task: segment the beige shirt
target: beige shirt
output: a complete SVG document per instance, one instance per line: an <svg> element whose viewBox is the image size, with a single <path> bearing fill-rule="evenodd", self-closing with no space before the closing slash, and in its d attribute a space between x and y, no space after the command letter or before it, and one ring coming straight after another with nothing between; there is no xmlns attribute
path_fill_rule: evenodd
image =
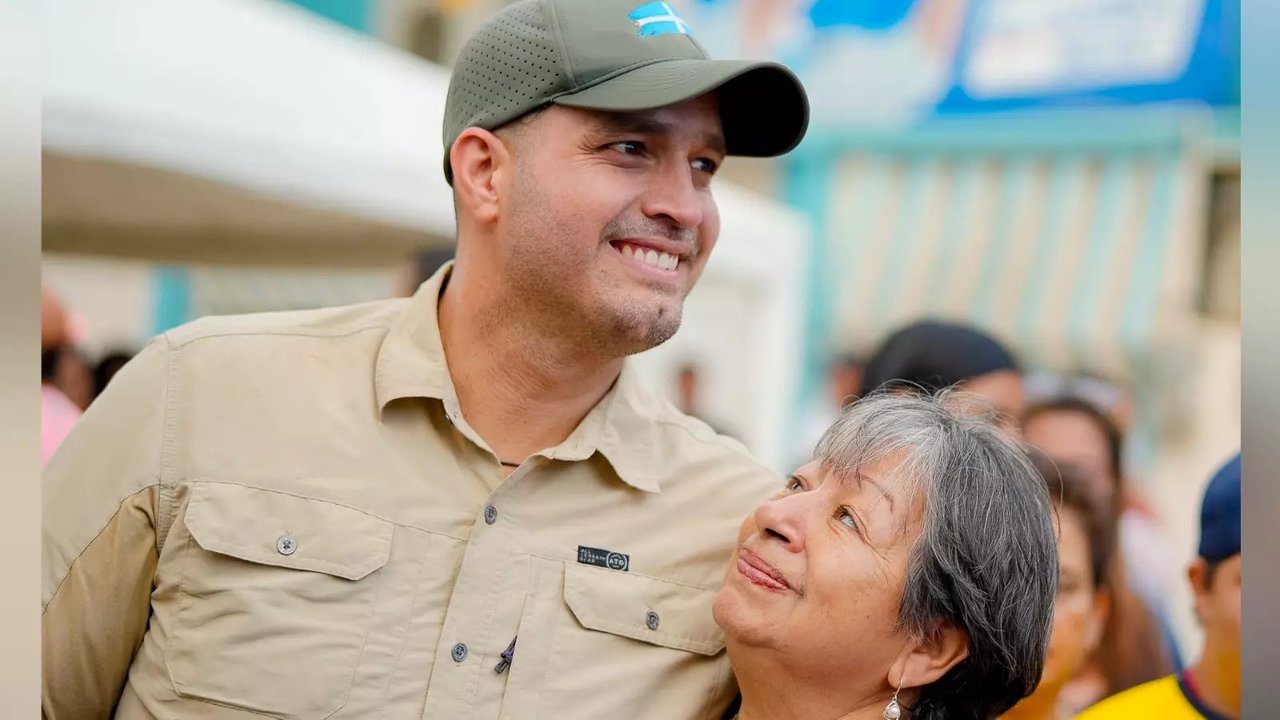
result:
<svg viewBox="0 0 1280 720"><path fill-rule="evenodd" d="M43 707L46 718L122 718L427 718L433 720L652 718L656 720L721 718L735 692L722 638L710 612L742 519L783 481L751 460L744 449L639 387L629 368L566 441L531 458L504 480L498 461L461 414L440 341L436 304L447 267L412 298L325 310L204 319L158 337L114 380L46 468L43 519Z"/></svg>

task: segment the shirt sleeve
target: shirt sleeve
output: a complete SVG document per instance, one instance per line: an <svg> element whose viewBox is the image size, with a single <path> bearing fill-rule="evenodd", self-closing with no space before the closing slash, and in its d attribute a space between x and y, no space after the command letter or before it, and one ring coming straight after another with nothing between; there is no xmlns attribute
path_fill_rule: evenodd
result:
<svg viewBox="0 0 1280 720"><path fill-rule="evenodd" d="M134 655L140 645L149 620L150 596L158 555L156 530L160 496L160 472L167 410L169 347L163 336L150 342L139 355L121 370L70 433L44 471L42 506L42 715L50 720L110 717L122 691Z"/></svg>

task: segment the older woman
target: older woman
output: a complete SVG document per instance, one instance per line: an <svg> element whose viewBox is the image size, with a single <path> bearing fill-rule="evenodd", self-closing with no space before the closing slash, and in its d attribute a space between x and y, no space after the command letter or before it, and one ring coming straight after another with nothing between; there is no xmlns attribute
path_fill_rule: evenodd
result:
<svg viewBox="0 0 1280 720"><path fill-rule="evenodd" d="M1052 510L1043 481L1016 443L986 418L962 407L960 396L945 392L936 396L877 394L856 403L820 440L814 461L798 470L775 497L764 503L742 524L737 551L713 608L743 695L738 720L976 719L997 717L1035 689L1043 668L1058 574Z"/></svg>

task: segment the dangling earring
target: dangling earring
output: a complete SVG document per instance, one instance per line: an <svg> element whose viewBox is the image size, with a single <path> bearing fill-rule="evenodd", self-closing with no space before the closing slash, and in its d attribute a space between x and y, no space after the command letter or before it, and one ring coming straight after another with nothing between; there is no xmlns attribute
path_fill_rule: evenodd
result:
<svg viewBox="0 0 1280 720"><path fill-rule="evenodd" d="M886 707L882 712L882 717L886 720L899 720L901 713L901 709L897 698L900 688L897 688L892 698Z"/></svg>
<svg viewBox="0 0 1280 720"><path fill-rule="evenodd" d="M901 716L901 707L898 701L898 697L905 674L905 665L900 675L899 682L890 701L882 712L882 717L885 720L898 720Z"/></svg>

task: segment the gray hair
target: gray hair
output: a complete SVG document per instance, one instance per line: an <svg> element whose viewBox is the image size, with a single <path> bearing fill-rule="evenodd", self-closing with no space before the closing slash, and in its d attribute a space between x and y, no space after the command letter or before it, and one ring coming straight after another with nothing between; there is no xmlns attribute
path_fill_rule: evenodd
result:
<svg viewBox="0 0 1280 720"><path fill-rule="evenodd" d="M814 453L825 469L849 478L861 467L885 460L896 463L895 474L915 488L923 507L923 529L912 550L898 618L900 627L919 639L932 640L947 622L968 635L968 655L937 681L921 688L916 702L907 709L915 720L993 719L1033 692L1043 672L1058 580L1057 544L1047 487L1021 447L994 424L991 409L970 395L945 389L935 395L875 393L855 403L821 438Z"/></svg>

